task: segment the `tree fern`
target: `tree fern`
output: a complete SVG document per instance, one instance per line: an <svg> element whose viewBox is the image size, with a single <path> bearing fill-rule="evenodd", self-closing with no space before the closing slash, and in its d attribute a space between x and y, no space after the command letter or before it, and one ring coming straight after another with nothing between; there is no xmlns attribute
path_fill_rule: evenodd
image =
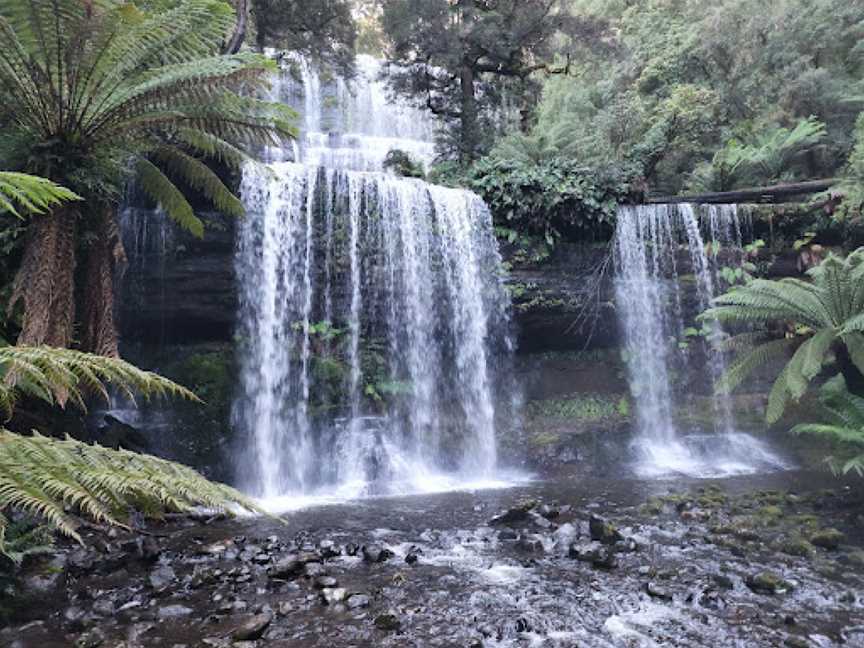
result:
<svg viewBox="0 0 864 648"><path fill-rule="evenodd" d="M0 172L0 212L10 212L17 216L23 216L18 210L23 208L27 212L41 214L63 202L81 200L80 196L62 186L44 178L16 172Z"/></svg>
<svg viewBox="0 0 864 648"><path fill-rule="evenodd" d="M283 105L259 99L276 64L254 53L218 55L223 41L235 21L232 6L221 0L156 0L137 4L119 0L8 0L0 5L0 116L5 130L0 141L0 158L21 161L19 170L43 175L83 196L87 209L52 210L46 204L44 216L34 220L10 307L23 303L21 343L32 345L71 346L75 300L54 298L58 294L86 295L83 320L99 335L82 343L109 355L117 355L116 332L111 318L113 290L105 290L103 278L114 276L119 255L90 252L99 246L57 245L59 240L109 241L116 226L116 206L125 184L137 176L145 192L181 227L200 237L204 230L182 188L195 188L219 210L233 214L242 212L240 202L206 162L214 159L236 171L251 159L249 153L295 135L293 111ZM84 249L87 270L76 275L101 284L75 288L75 273L61 271L76 266L76 252ZM54 272L53 282L45 279L46 272Z"/></svg>
<svg viewBox="0 0 864 648"><path fill-rule="evenodd" d="M208 480L192 469L170 461L125 450L118 450L83 443L67 437L64 441L35 434L25 437L0 429L0 510L13 508L36 517L62 533L82 542L76 516L83 516L98 523L126 527L130 513L135 510L157 517L166 511L183 512L199 507L225 512L260 510L255 503L234 489ZM6 553L4 542L8 519L0 514L0 552Z"/></svg>
<svg viewBox="0 0 864 648"><path fill-rule="evenodd" d="M824 367L833 363L845 377L850 389L860 389L864 383L864 279L864 247L843 258L829 254L822 263L808 271L809 281L788 278L779 280L757 280L736 288L714 300L712 307L699 317L705 320L718 320L725 323L768 326L774 324L784 324L784 331L794 328L796 335L784 334L784 338L766 341L763 335L743 332L726 342L726 347L738 351L738 356L721 379L718 387L726 392L734 389L756 369L776 360L787 359L787 363L775 381L770 393L766 416L769 423L778 421L789 402L798 401Z"/></svg>

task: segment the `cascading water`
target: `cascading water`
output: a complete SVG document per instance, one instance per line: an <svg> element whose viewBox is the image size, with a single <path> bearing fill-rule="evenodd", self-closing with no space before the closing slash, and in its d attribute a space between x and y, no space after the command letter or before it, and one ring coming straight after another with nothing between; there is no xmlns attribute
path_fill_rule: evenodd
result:
<svg viewBox="0 0 864 648"><path fill-rule="evenodd" d="M712 431L682 430L678 414L687 407L693 391L681 386L690 384L688 356L681 347L689 347L685 316L693 316L708 307L718 285L718 253L722 248L725 261L739 264L742 259L742 236L737 207L731 205L697 207L689 204L667 205L624 206L618 209L615 242L616 273L615 292L621 326L626 342L627 362L630 385L635 398L637 471L648 476L679 473L697 476L716 476L783 467L783 462L760 440L737 431L728 398L718 393L714 386L726 368L725 358L717 345L723 334L716 322L701 331L706 337L705 370L710 396ZM693 291L686 291L685 268L692 276ZM710 255L706 248L703 228L710 244ZM687 254L678 255L683 246Z"/></svg>
<svg viewBox="0 0 864 648"><path fill-rule="evenodd" d="M247 210L237 245L236 268L241 289L242 391L235 405L234 419L248 445L240 463L240 482L265 499L314 493L340 496L437 490L454 483L492 479L496 471L495 404L498 359L509 354L508 305L490 213L482 201L470 192L439 187L381 172L388 151L399 148L423 164L432 158L432 127L425 115L397 102L387 102L377 62L361 57L358 76L350 84L337 80L325 83L306 61L287 58L274 94L302 112L304 131L295 150L270 150L268 168L246 170L241 189Z"/></svg>

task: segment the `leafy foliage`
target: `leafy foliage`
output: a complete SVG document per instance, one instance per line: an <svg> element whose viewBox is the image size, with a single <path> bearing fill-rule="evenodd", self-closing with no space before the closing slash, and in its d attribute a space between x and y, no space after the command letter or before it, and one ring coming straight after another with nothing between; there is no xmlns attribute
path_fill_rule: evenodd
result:
<svg viewBox="0 0 864 648"><path fill-rule="evenodd" d="M857 119L855 131L855 144L846 167L841 185L841 189L845 194L843 205L843 214L850 217L860 217L864 208L864 112Z"/></svg>
<svg viewBox="0 0 864 648"><path fill-rule="evenodd" d="M145 515L157 517L164 511L184 512L201 505L219 511L238 509L257 511L258 507L239 492L229 487L209 481L192 469L173 462L124 450L117 450L82 443L68 437L64 440L51 439L35 433L29 438L0 429L0 511L12 507L46 521L51 527L81 542L75 518L67 512L68 508L101 524L128 527L125 521L133 510L142 511ZM9 521L0 513L0 552L6 553L3 539Z"/></svg>
<svg viewBox="0 0 864 648"><path fill-rule="evenodd" d="M17 216L21 216L18 210L22 208L28 212L40 214L65 201L73 201L82 199L77 194L44 178L16 172L0 172L0 212L10 212Z"/></svg>
<svg viewBox="0 0 864 648"><path fill-rule="evenodd" d="M770 392L766 415L769 424L778 421L789 401L797 401L803 396L812 380L828 365L833 363L843 375L850 389L861 389L864 364L864 247L843 258L830 254L817 266L807 271L811 282L787 277L778 281L756 279L714 299L714 306L700 316L700 320L717 320L722 323L753 324L762 327L762 331L740 333L726 341L726 346L740 353L721 380L719 387L727 392L733 390L750 374L774 361L791 357L776 379ZM772 339L766 334L766 327L778 323L785 325L783 337Z"/></svg>
<svg viewBox="0 0 864 648"><path fill-rule="evenodd" d="M853 471L864 477L864 398L849 393L841 376L827 382L820 391L820 400L825 421L820 423L801 423L792 428L791 432L797 434L806 434L822 438L836 444L837 453L826 458L829 465L836 472L845 474Z"/></svg>
<svg viewBox="0 0 864 648"><path fill-rule="evenodd" d="M0 348L0 407L10 419L15 403L21 395L38 398L51 404L63 407L69 402L82 409L86 409L86 398L100 395L107 403L109 387L134 401L136 395L147 397L161 397L174 396L197 401L196 395L181 386L157 374L142 370L120 359L104 357L73 350L44 347L8 346Z"/></svg>
<svg viewBox="0 0 864 648"><path fill-rule="evenodd" d="M732 139L721 149L715 153L711 162L697 166L690 181L690 189L697 192L710 191L725 191L737 188L777 183L794 179L795 175L794 166L803 154L813 150L823 140L827 133L825 125L814 118L802 119L793 129L778 127L760 131L752 142L744 143L737 139Z"/></svg>
<svg viewBox="0 0 864 648"><path fill-rule="evenodd" d="M570 160L553 158L536 163L502 159L491 156L480 161L471 168L466 184L481 196L490 206L497 225L522 232L543 236L551 246L559 237L576 238L588 238L608 235L613 228L618 203L624 201L630 188L628 180L621 172L611 171L605 172L588 169Z"/></svg>
<svg viewBox="0 0 864 648"><path fill-rule="evenodd" d="M79 514L101 523L125 527L128 516L134 510L156 518L166 511L184 512L198 505L229 512L236 509L259 511L255 504L232 488L209 481L192 469L173 462L128 451L88 445L70 438L59 440L42 436L34 431L32 436L24 437L0 428L0 553L19 561L23 556L16 546L7 546L3 540L10 523L4 512L11 508L43 520L51 527L80 541L74 514ZM169 380L120 360L65 349L16 347L0 347L0 403L10 417L16 400L22 394L62 407L68 402L84 409L89 394L108 398L108 388L117 390L133 400L135 396L178 396L185 399L198 400L192 392Z"/></svg>

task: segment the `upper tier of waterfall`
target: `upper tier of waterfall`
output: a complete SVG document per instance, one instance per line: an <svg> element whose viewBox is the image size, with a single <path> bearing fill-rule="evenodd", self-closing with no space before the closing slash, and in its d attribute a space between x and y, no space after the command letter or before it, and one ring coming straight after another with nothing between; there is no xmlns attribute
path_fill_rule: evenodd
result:
<svg viewBox="0 0 864 648"><path fill-rule="evenodd" d="M511 348L508 333L508 298L502 283L501 262L488 208L476 195L382 172L386 154L396 148L427 164L432 158L434 125L427 115L387 96L377 61L361 56L356 79L326 78L301 57L285 56L272 95L294 107L302 117L302 132L295 146L267 151L271 162L265 169L249 167L240 189L248 212L239 234L235 265L240 286L241 392L234 407L234 421L244 441L237 463L241 485L262 497L275 498L314 494L343 496L436 490L458 483L493 479L496 469L496 388Z"/></svg>
<svg viewBox="0 0 864 648"><path fill-rule="evenodd" d="M635 399L637 471L644 475L681 474L707 476L753 472L783 466L783 462L757 439L737 432L728 397L717 392L716 385L727 366L721 345L724 333L717 322L694 326L694 317L707 308L721 283L720 272L723 263L738 268L744 256L742 225L736 205L659 205L625 206L618 209L614 247L616 263L615 294L626 351L630 387ZM694 407L693 398L701 389L706 395L709 429L694 429L692 424L681 424L683 410ZM693 375L692 347L701 347L705 356L699 364L701 377Z"/></svg>

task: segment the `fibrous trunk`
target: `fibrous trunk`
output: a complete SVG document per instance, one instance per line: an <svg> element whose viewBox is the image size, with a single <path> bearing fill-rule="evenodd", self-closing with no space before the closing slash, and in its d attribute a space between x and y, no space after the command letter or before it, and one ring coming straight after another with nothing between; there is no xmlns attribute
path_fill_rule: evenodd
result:
<svg viewBox="0 0 864 648"><path fill-rule="evenodd" d="M70 207L61 207L47 214L34 216L27 235L23 260L13 283L12 295L8 307L9 314L19 302L23 305L22 329L18 339L18 345L47 345L67 348L72 342L75 317L75 304L74 281L76 258L75 250L78 213Z"/></svg>
<svg viewBox="0 0 864 648"><path fill-rule="evenodd" d="M114 317L114 281L117 271L125 266L126 258L113 208L106 207L101 211L96 226L96 235L87 250L81 295L81 348L100 355L119 358L117 333Z"/></svg>

